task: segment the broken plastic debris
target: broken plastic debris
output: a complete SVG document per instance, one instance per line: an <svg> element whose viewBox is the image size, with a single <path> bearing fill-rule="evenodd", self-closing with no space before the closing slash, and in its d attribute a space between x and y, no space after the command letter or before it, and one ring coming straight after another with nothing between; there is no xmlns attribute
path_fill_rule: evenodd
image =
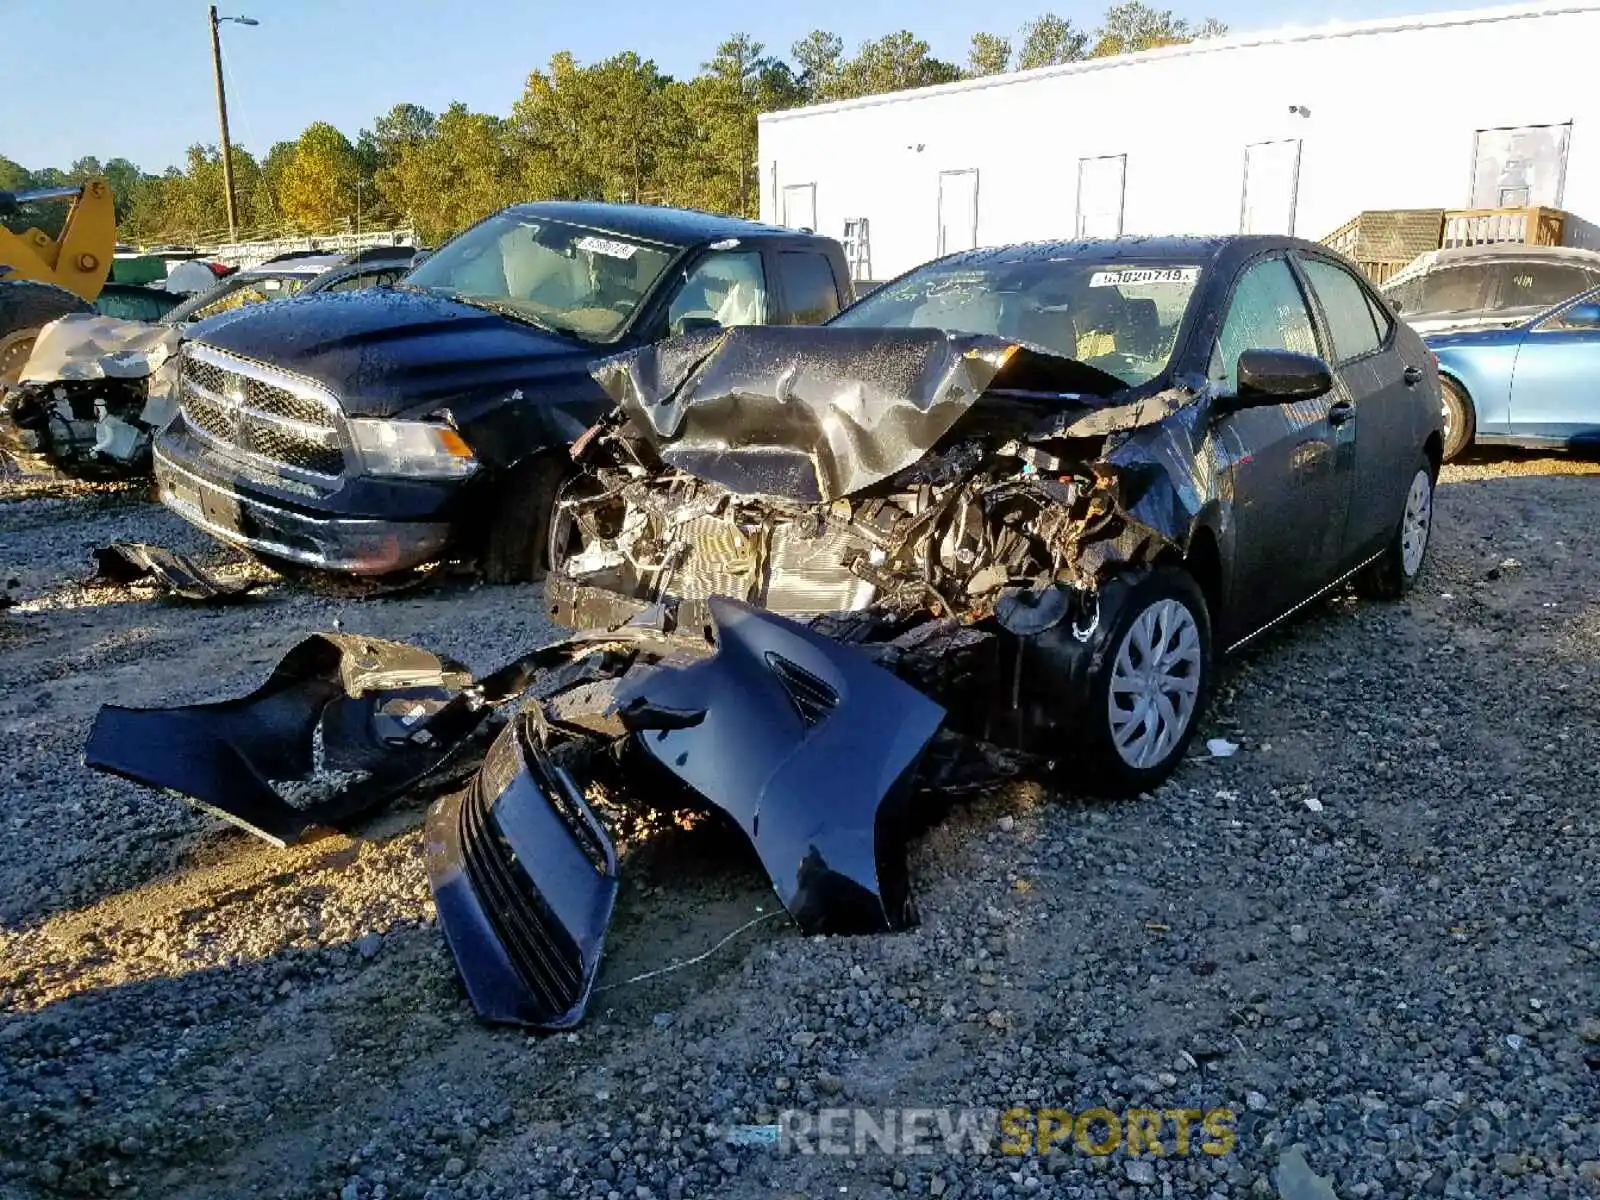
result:
<svg viewBox="0 0 1600 1200"><path fill-rule="evenodd" d="M1336 1194L1332 1187L1330 1178L1316 1175L1306 1162L1304 1145L1296 1144L1289 1147L1282 1152L1274 1174L1274 1180L1280 1200L1336 1200Z"/></svg>
<svg viewBox="0 0 1600 1200"><path fill-rule="evenodd" d="M775 1124L747 1125L733 1125L728 1131L725 1139L730 1145L746 1147L763 1147L776 1145L779 1138L780 1127Z"/></svg>
<svg viewBox="0 0 1600 1200"><path fill-rule="evenodd" d="M1206 746L1211 756L1215 758L1225 758L1232 757L1239 748L1239 744L1220 738L1214 738L1207 741Z"/></svg>
<svg viewBox="0 0 1600 1200"><path fill-rule="evenodd" d="M1310 811L1316 813L1322 812L1324 807L1321 801L1316 797L1306 797L1304 800L1305 807Z"/></svg>

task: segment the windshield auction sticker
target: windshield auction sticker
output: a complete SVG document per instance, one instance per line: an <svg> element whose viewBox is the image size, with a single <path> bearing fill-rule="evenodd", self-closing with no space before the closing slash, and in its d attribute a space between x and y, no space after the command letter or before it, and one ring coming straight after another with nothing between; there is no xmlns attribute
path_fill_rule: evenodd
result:
<svg viewBox="0 0 1600 1200"><path fill-rule="evenodd" d="M1200 274L1198 267L1177 267L1173 268L1134 268L1093 272L1090 281L1090 287L1122 286L1146 284L1195 284Z"/></svg>
<svg viewBox="0 0 1600 1200"><path fill-rule="evenodd" d="M638 248L632 244L594 236L585 236L576 240L574 244L579 250L619 259L630 259Z"/></svg>

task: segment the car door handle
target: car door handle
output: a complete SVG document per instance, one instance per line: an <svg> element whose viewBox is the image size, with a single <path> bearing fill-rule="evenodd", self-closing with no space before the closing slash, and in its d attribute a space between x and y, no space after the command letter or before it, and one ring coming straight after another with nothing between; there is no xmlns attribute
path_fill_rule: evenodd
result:
<svg viewBox="0 0 1600 1200"><path fill-rule="evenodd" d="M1403 372L1403 380L1407 386L1412 387L1419 383L1423 376L1423 369L1414 365L1410 365L1405 368Z"/></svg>
<svg viewBox="0 0 1600 1200"><path fill-rule="evenodd" d="M1338 426L1350 421L1356 414L1355 406L1350 401L1340 401L1331 406L1328 413L1329 425Z"/></svg>

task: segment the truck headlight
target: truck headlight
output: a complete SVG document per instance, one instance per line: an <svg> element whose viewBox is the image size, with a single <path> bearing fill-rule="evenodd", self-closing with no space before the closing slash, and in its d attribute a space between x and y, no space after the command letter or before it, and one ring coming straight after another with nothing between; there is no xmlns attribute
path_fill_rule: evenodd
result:
<svg viewBox="0 0 1600 1200"><path fill-rule="evenodd" d="M419 421L356 419L349 422L352 438L367 471L373 474L417 478L463 478L473 473L479 465L470 448L456 431L448 426Z"/></svg>

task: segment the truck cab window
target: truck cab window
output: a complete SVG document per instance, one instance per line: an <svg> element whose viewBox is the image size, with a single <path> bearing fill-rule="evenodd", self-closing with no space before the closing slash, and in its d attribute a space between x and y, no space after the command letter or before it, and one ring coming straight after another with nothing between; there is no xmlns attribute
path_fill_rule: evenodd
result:
<svg viewBox="0 0 1600 1200"><path fill-rule="evenodd" d="M757 251L729 251L709 255L690 270L669 303L668 316L669 332L675 335L684 331L685 323L712 321L725 328L741 325L757 325L767 323L767 289L761 254Z"/></svg>

